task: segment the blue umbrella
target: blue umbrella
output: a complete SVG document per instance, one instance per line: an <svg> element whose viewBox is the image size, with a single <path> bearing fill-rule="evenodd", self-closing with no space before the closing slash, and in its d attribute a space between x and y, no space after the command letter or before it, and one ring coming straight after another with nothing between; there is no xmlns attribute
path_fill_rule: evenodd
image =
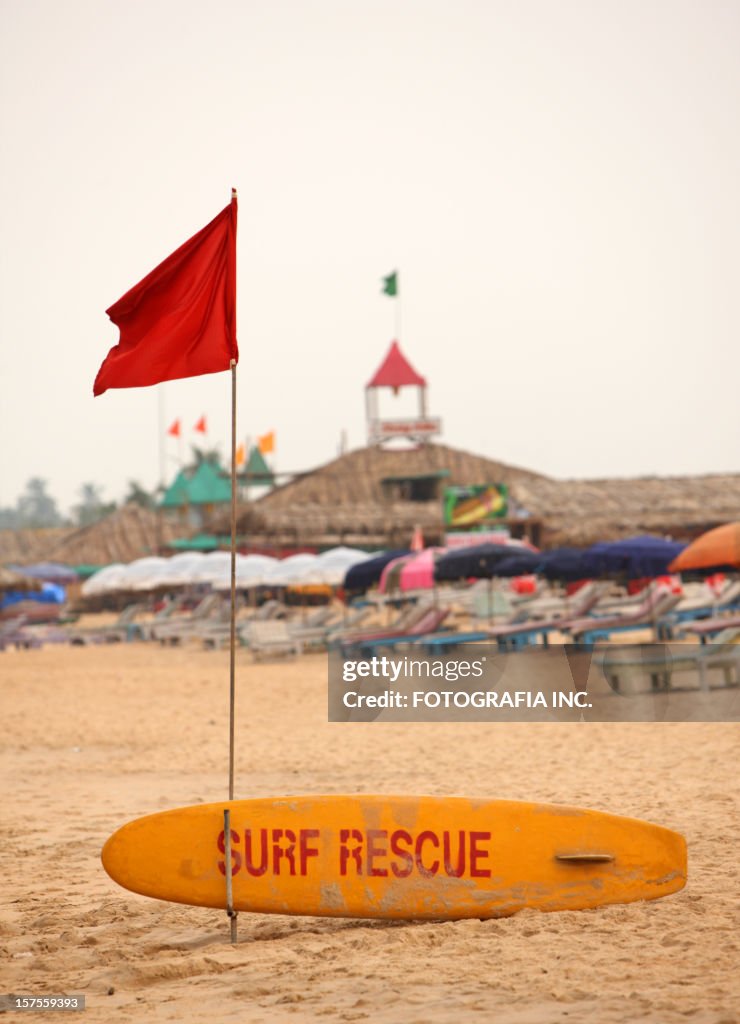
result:
<svg viewBox="0 0 740 1024"><path fill-rule="evenodd" d="M648 535L644 535L613 542L606 542L593 545L586 553L595 568L593 575L606 576L615 576L628 579L635 579L660 576L668 573L668 566L687 545Z"/></svg>
<svg viewBox="0 0 740 1024"><path fill-rule="evenodd" d="M353 565L347 572L344 578L343 588L348 591L365 591L378 582L386 565L397 558L410 554L409 549L397 549L399 550L388 551Z"/></svg>
<svg viewBox="0 0 740 1024"><path fill-rule="evenodd" d="M435 581L454 581L473 578L481 579L491 578L497 575L497 566L505 559L513 556L512 547L504 544L486 543L452 550L438 559L435 566Z"/></svg>
<svg viewBox="0 0 740 1024"><path fill-rule="evenodd" d="M510 555L494 565L494 574L498 577L510 578L537 573L543 561L543 554L524 550Z"/></svg>
<svg viewBox="0 0 740 1024"><path fill-rule="evenodd" d="M589 578L598 574L596 565L585 550L571 548L558 548L545 553L542 558L539 571L545 578L562 582L573 582Z"/></svg>
<svg viewBox="0 0 740 1024"><path fill-rule="evenodd" d="M40 591L9 591L2 595L0 602L0 609L24 601L32 600L43 603L58 604L63 604L66 599L66 594L64 588L56 584L50 583L44 583Z"/></svg>
<svg viewBox="0 0 740 1024"><path fill-rule="evenodd" d="M27 566L13 568L27 576L57 584L66 585L77 581L78 577L75 571L63 564L51 562L42 562Z"/></svg>

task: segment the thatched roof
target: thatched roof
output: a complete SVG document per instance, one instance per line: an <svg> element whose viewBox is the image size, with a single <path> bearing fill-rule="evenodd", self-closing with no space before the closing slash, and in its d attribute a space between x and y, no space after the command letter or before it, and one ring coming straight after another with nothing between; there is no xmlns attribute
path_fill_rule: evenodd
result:
<svg viewBox="0 0 740 1024"><path fill-rule="evenodd" d="M724 522L740 519L740 474L715 474L689 477L653 477L558 481L542 478L517 482L511 490L519 503L544 521L543 542L548 546L570 545L583 546L599 541L648 533L687 539Z"/></svg>
<svg viewBox="0 0 740 1024"><path fill-rule="evenodd" d="M383 489L382 479L449 471L443 482L454 485L507 482L514 505L542 524L542 546L583 545L647 532L686 540L724 522L740 520L740 474L719 474L694 477L655 477L560 481L442 445L427 445L413 450L362 449L343 456L239 508L238 533L252 543L289 547L297 545L328 547L340 544L369 548L407 544L416 525L421 527L427 544L439 540L444 533L441 499L426 502L393 500ZM158 527L156 512L131 504L89 527L40 530L0 531L0 565L50 560L68 564L125 562L153 553L184 532L181 526L164 515ZM229 531L228 512L213 527L226 535Z"/></svg>
<svg viewBox="0 0 740 1024"><path fill-rule="evenodd" d="M385 501L382 479L405 476L410 477L447 471L446 484L465 485L477 483L528 481L548 479L539 474L440 444L427 444L411 449L385 449L374 446L355 450L339 457L309 473L303 474L287 484L275 489L258 501L260 510L270 514L282 509L303 505L333 506L338 505L381 504Z"/></svg>
<svg viewBox="0 0 740 1024"><path fill-rule="evenodd" d="M27 565L46 560L50 560L50 553L58 542L72 532L72 528L64 527L41 529L6 529L0 530L0 565L8 565L12 564Z"/></svg>
<svg viewBox="0 0 740 1024"><path fill-rule="evenodd" d="M645 532L688 539L719 523L740 519L740 474L720 474L691 477L654 477L561 481L442 445L429 444L413 450L393 450L370 447L347 454L275 490L258 501L243 507L239 515L239 533L277 543L329 545L339 543L367 546L406 543L415 525L421 526L427 542L439 540L444 532L441 502L390 501L381 484L384 478L450 471L444 483L464 485L497 482L507 483L515 509L542 523L540 541L544 546L583 545Z"/></svg>
<svg viewBox="0 0 740 1024"><path fill-rule="evenodd" d="M0 564L25 564L45 560L71 565L85 564L104 565L114 562L128 562L140 557L157 553L158 546L163 546L183 531L163 514L159 526L157 513L134 504L129 504L117 510L102 520L84 527L71 527L42 530L0 530Z"/></svg>
<svg viewBox="0 0 740 1024"><path fill-rule="evenodd" d="M309 473L303 474L252 503L241 507L238 516L238 530L240 534L284 544L314 544L321 546L344 544L370 547L408 542L415 526L421 526L427 541L439 540L443 531L440 499L428 502L392 500L384 489L383 479L442 474L444 485L529 482L547 479L535 473L440 444L428 444L412 449L385 449L373 446L348 453ZM220 528L227 529L225 518Z"/></svg>
<svg viewBox="0 0 740 1024"><path fill-rule="evenodd" d="M105 519L75 530L56 545L50 555L54 560L69 564L87 563L101 565L117 562L126 563L140 557L156 554L159 548L175 538L181 532L167 516L132 503L118 509Z"/></svg>

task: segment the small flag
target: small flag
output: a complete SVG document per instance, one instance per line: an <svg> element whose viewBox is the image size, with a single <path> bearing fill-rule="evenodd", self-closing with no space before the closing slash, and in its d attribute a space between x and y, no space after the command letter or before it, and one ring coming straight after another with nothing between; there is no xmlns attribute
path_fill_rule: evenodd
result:
<svg viewBox="0 0 740 1024"><path fill-rule="evenodd" d="M236 333L236 249L237 199L233 192L231 203L208 224L177 249L105 312L120 329L119 343L111 349L100 367L93 386L93 395L103 394L107 389L148 386L167 381L227 370L238 357Z"/></svg>
<svg viewBox="0 0 740 1024"><path fill-rule="evenodd" d="M266 434L259 437L257 442L259 451L263 455L269 454L274 452L275 444L275 435L274 431L271 431Z"/></svg>
<svg viewBox="0 0 740 1024"><path fill-rule="evenodd" d="M394 297L398 295L398 275L396 270L389 275L383 278L382 277L383 284L382 293Z"/></svg>
<svg viewBox="0 0 740 1024"><path fill-rule="evenodd" d="M206 415L204 415L198 420L193 429L198 432L205 434L207 433Z"/></svg>
<svg viewBox="0 0 740 1024"><path fill-rule="evenodd" d="M243 443L237 447L235 455L235 465L238 467L242 466L246 460L246 449Z"/></svg>
<svg viewBox="0 0 740 1024"><path fill-rule="evenodd" d="M168 435L175 437L180 437L181 431L181 427L180 420L176 419L167 430Z"/></svg>

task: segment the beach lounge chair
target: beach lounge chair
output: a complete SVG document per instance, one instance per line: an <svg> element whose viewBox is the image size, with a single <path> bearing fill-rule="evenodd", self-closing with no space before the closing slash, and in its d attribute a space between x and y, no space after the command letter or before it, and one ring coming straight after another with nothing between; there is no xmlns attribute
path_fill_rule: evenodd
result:
<svg viewBox="0 0 740 1024"><path fill-rule="evenodd" d="M144 637L144 632L140 624L134 621L146 611L146 604L138 602L126 606L115 621L107 625L76 628L68 630L68 640L73 645L84 645L96 643L104 643L127 642Z"/></svg>
<svg viewBox="0 0 740 1024"><path fill-rule="evenodd" d="M674 645L673 650L663 643L639 647L621 648L604 652L600 658L601 667L609 684L615 692L619 692L626 681L649 679L651 690L666 690L672 688L674 674L692 672L697 673L700 689L709 690L709 673L713 670L721 672L725 687L740 686L740 647L729 644L699 648L688 645Z"/></svg>
<svg viewBox="0 0 740 1024"><path fill-rule="evenodd" d="M260 622L250 622L241 635L252 652L254 660L259 660L267 656L294 656L302 654L302 646L299 640L292 636L286 623L281 620Z"/></svg>
<svg viewBox="0 0 740 1024"><path fill-rule="evenodd" d="M342 645L343 654L370 656L381 648L393 648L401 644L411 643L429 634L434 634L440 627L450 613L450 608L442 608L428 607L422 616L404 630L379 635L354 642L350 645Z"/></svg>
<svg viewBox="0 0 740 1024"><path fill-rule="evenodd" d="M197 635L198 627L209 621L211 625L220 624L228 620L230 609L229 601L224 599L221 593L213 592L205 595L189 614L152 624L149 629L148 634L150 638L164 644L177 644L184 640L190 639Z"/></svg>
<svg viewBox="0 0 740 1024"><path fill-rule="evenodd" d="M682 600L671 615L671 621L675 624L713 618L726 612L734 611L740 607L740 580L735 580L728 583L724 588L721 593L715 596L709 595L702 598L690 598Z"/></svg>
<svg viewBox="0 0 740 1024"><path fill-rule="evenodd" d="M560 624L561 628L571 636L576 643L590 644L600 640L608 640L614 633L653 628L656 640L667 639L671 634L670 624L664 621L664 617L675 608L681 599L680 595L653 588L644 602L634 610L620 615L590 616Z"/></svg>
<svg viewBox="0 0 740 1024"><path fill-rule="evenodd" d="M496 641L500 650L514 650L537 643L540 637L546 646L548 642L548 635L551 631L564 629L568 619L554 617L550 619L527 618L523 621L514 621L484 630L426 636L417 641L429 653L439 653L443 650L449 650L461 644ZM583 616L596 606L603 592L603 588L599 583L594 586L584 586L574 597L579 598L570 605L573 616Z"/></svg>
<svg viewBox="0 0 740 1024"><path fill-rule="evenodd" d="M715 617L691 623L681 629L681 635L697 636L702 644L717 642L717 638L725 631L740 629L740 615L730 615L722 617Z"/></svg>
<svg viewBox="0 0 740 1024"><path fill-rule="evenodd" d="M399 614L394 622L385 627L380 626L366 631L343 631L335 643L343 649L364 641L405 633L405 631L423 617L432 605L427 601L420 601L407 607Z"/></svg>
<svg viewBox="0 0 740 1024"><path fill-rule="evenodd" d="M13 646L19 649L25 649L38 648L42 646L42 641L25 628L26 617L22 615L0 622L0 651L4 651L6 647Z"/></svg>

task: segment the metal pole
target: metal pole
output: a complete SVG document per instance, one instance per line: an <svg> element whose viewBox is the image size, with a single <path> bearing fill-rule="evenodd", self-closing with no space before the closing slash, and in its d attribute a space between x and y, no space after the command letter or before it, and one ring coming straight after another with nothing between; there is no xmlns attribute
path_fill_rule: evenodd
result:
<svg viewBox="0 0 740 1024"><path fill-rule="evenodd" d="M224 838L226 893L226 911L230 921L230 939L233 945L237 943L237 913L234 909L233 904L233 889L232 876L230 810L224 808Z"/></svg>
<svg viewBox="0 0 740 1024"><path fill-rule="evenodd" d="M229 800L234 800L235 718L235 660L236 638L236 361L231 359L232 386L231 483L231 579L230 598L231 602L230 613L230 711L229 734Z"/></svg>

